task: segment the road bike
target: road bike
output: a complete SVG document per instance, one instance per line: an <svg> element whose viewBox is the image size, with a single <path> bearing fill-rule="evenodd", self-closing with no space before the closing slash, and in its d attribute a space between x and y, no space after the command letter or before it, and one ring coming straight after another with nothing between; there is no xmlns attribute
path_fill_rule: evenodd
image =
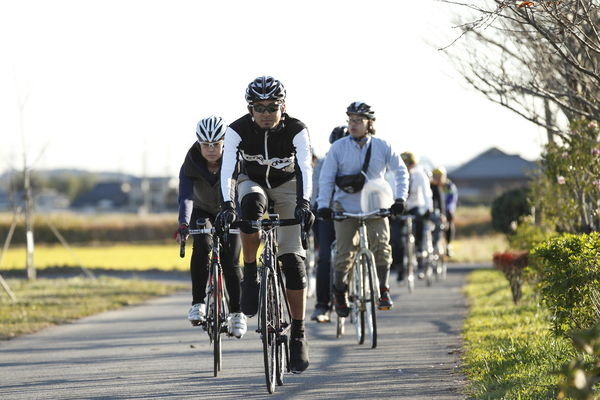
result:
<svg viewBox="0 0 600 400"><path fill-rule="evenodd" d="M307 243L306 256L304 261L306 273L307 281L307 298L315 296L316 290L316 276L318 257L318 252L315 246L315 240L313 231L309 230L307 233Z"/></svg>
<svg viewBox="0 0 600 400"><path fill-rule="evenodd" d="M348 294L350 305L350 322L354 324L357 337L358 344L364 344L367 333L370 339L371 348L375 348L377 344L377 327L376 314L379 285L377 276L374 256L368 247L367 228L366 223L367 219L388 217L391 213L389 209L381 209L370 212L362 213L333 212L333 219L339 221L350 218L358 219L359 246L352 263ZM336 327L336 333L343 333L343 328ZM338 319L338 324L342 324L346 321Z"/></svg>
<svg viewBox="0 0 600 400"><path fill-rule="evenodd" d="M290 358L288 342L291 326L291 314L283 279L281 267L277 259L277 227L282 226L298 225L299 221L295 219L279 219L279 214L268 214L267 218L258 220L236 220L230 225L236 227L245 226L259 230L263 244L259 267L260 283L258 316L259 326L256 332L260 335L263 346L263 355L266 383L269 393L275 393L275 383L279 386L283 385L283 376L285 372L290 372L289 362ZM306 233L301 224L303 246L306 246Z"/></svg>
<svg viewBox="0 0 600 400"><path fill-rule="evenodd" d="M447 275L446 252L446 244L444 232L445 232L446 226L439 210L436 210L432 216L432 221L434 226L432 234L432 246L433 246L431 258L432 268L436 281L445 280Z"/></svg>
<svg viewBox="0 0 600 400"><path fill-rule="evenodd" d="M208 334L210 343L213 347L213 354L214 362L213 369L215 378L221 369L222 361L221 333L231 336L227 329L229 312L227 295L224 283L223 271L220 259L221 243L221 238L215 231L215 227L206 227L206 220L200 219L197 222L197 226L205 226L204 228L192 229L189 230L189 235L212 234L211 257L208 280L206 290L206 319L200 324ZM185 240L180 240L180 257L185 257ZM239 230L235 229L228 229L225 235L234 234L239 234Z"/></svg>

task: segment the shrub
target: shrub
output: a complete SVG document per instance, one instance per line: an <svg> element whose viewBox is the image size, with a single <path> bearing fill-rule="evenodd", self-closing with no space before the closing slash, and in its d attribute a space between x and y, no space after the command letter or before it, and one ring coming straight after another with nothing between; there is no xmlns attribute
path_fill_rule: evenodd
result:
<svg viewBox="0 0 600 400"><path fill-rule="evenodd" d="M597 321L598 317L595 301L600 285L600 233L594 232L590 234L573 235L567 234L553 238L535 247L531 254L536 260L535 266L540 279L538 286L543 302L548 308L553 316L553 329L556 334L562 334L573 329L589 328Z"/></svg>
<svg viewBox="0 0 600 400"><path fill-rule="evenodd" d="M520 217L530 214L531 210L527 200L528 190L524 188L508 190L507 191L494 200L491 207L492 223L492 227L499 232L508 233L512 231L512 227L513 222L518 221Z"/></svg>

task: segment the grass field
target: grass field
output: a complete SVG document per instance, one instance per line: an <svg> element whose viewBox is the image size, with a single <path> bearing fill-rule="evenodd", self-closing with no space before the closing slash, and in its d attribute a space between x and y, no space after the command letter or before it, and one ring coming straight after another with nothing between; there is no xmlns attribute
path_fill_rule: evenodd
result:
<svg viewBox="0 0 600 400"><path fill-rule="evenodd" d="M508 282L500 272L495 270L479 270L469 275L466 291L470 305L469 313L464 325L463 336L465 340L463 369L469 380L469 398L482 399L510 399L533 400L556 398L556 388L560 378L556 373L565 362L575 356L573 347L567 339L554 337L550 332L550 321L547 311L538 305L529 287L525 285L524 296L519 305L513 304Z"/></svg>
<svg viewBox="0 0 600 400"><path fill-rule="evenodd" d="M68 322L78 318L140 302L155 296L166 295L187 287L183 285L164 284L157 282L102 277L94 280L80 278L58 279L38 279L34 281L19 279L8 279L8 283L17 298L17 302L10 302L4 292L0 293L0 340L5 340L22 334L34 332L49 326Z"/></svg>
<svg viewBox="0 0 600 400"><path fill-rule="evenodd" d="M45 246L36 246L34 262L37 269L59 266L83 266L89 268L136 270L158 269L163 270L188 270L191 253L191 246L188 246L185 260L180 258L178 245L174 242L170 245L126 245L122 244L101 246L73 246L70 251L61 245ZM24 247L9 248L2 262L0 270L24 269L26 252Z"/></svg>

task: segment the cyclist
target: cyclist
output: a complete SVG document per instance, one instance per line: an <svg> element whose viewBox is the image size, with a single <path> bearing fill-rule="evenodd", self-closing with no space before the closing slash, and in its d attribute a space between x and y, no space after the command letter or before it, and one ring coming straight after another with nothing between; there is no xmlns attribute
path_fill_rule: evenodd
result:
<svg viewBox="0 0 600 400"><path fill-rule="evenodd" d="M274 201L274 210L282 218L297 218L303 220L306 229L310 229L314 218L310 210L311 180L312 176L311 153L308 131L303 123L287 114L285 102L286 92L281 82L269 76L261 76L251 82L246 89L246 99L249 113L229 125L225 139L221 185L224 200L223 210L218 216L217 227L221 229L236 218L232 190L236 189L243 219L260 219L268 209L268 199ZM285 278L292 319L289 347L290 351L290 368L295 374L304 371L309 365L308 345L304 330L306 295L306 274L304 262L305 252L301 243L300 225L279 228L279 257ZM242 286L242 311L249 316L256 314L258 307L258 292L256 256L260 241L259 233L255 230L243 228L241 236L244 267ZM240 172L236 177L235 166L240 159Z"/></svg>
<svg viewBox="0 0 600 400"><path fill-rule="evenodd" d="M330 290L331 246L335 238L335 234L333 221L320 219L315 222L317 234L318 254L318 262L316 282L316 305L314 311L310 319L319 322L329 322L330 299L331 297ZM330 134L329 139L330 144L350 134L347 126L336 126ZM318 196L318 179L324 159L321 159L317 164L313 172L313 190L313 199L315 203Z"/></svg>
<svg viewBox="0 0 600 400"><path fill-rule="evenodd" d="M179 227L175 233L176 240L187 239L189 226L196 228L196 222L200 219L214 220L219 211L220 199L220 176L224 137L227 126L221 117L211 116L198 121L196 129L197 140L188 151L179 172ZM232 235L227 243L224 243L221 258L226 287L229 295L229 304L230 314L228 320L229 333L240 339L247 330L246 316L240 312L240 288L241 270L238 264L240 252L240 242L237 235ZM206 316L205 291L208 277L209 255L212 241L210 235L195 235L194 239L190 267L192 286L192 306L188 313L188 320L194 325L198 325L204 321Z"/></svg>
<svg viewBox="0 0 600 400"><path fill-rule="evenodd" d="M410 174L410 185L408 198L406 203L406 207L409 214L415 215L415 220L413 226L415 234L415 246L417 250L417 258L418 262L417 269L419 279L424 279L424 270L426 259L425 254L429 249L429 245L423 240L425 236L425 229L428 229L428 221L433 210L433 196L431 190L428 176L421 166L417 165L417 160L414 154L410 152L403 152L401 156ZM399 259L403 259L401 254Z"/></svg>
<svg viewBox="0 0 600 400"><path fill-rule="evenodd" d="M451 180L447 178L447 173L445 167L437 167L432 172L432 184L437 186L441 189L440 197L442 198L445 205L445 211L446 229L445 233L446 239L446 254L448 257L452 257L452 247L451 243L454 238L455 233L454 218L458 200L458 191L456 185Z"/></svg>
<svg viewBox="0 0 600 400"><path fill-rule="evenodd" d="M369 150L372 152L366 174L366 179L383 178L387 169L393 171L395 176L396 199L391 208L394 214L401 214L404 210L408 187L408 173L399 156L386 141L374 137L375 131L374 125L375 113L368 104L361 102L353 102L346 109L350 135L333 143L324 161L319 180L318 215L324 219L331 219L332 209L354 213L361 212L360 201L362 187L356 187L357 191L350 193L336 185L336 177L346 176L360 173ZM358 223L354 218L334 222L336 242L334 289L336 314L343 317L349 316L347 289L348 274L357 245L356 239ZM367 225L369 246L374 255L379 283L379 292L378 309L385 310L391 308L393 304L389 291L388 279L391 260L391 249L389 243L389 227L387 219L369 219ZM333 193L333 205L331 203Z"/></svg>

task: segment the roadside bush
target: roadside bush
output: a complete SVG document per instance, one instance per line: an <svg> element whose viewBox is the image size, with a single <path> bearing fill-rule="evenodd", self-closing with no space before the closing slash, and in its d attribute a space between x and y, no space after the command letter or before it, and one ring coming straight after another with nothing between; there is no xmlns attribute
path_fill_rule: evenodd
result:
<svg viewBox="0 0 600 400"><path fill-rule="evenodd" d="M537 260L534 264L540 279L538 285L543 302L548 308L553 316L553 332L561 335L573 329L582 329L591 327L598 319L596 300L600 286L600 233L594 232L590 234L573 235L567 234L553 238L535 247L530 254Z"/></svg>
<svg viewBox="0 0 600 400"><path fill-rule="evenodd" d="M496 269L502 271L504 275L509 282L512 294L513 302L517 305L522 296L522 289L524 270L528 264L528 256L529 252L526 250L516 252L508 251L500 253L495 253L493 257L493 263Z"/></svg>
<svg viewBox="0 0 600 400"><path fill-rule="evenodd" d="M505 233L509 233L513 230L512 223L518 221L520 217L530 214L531 210L527 200L528 190L524 188L510 190L504 193L494 200L491 207L492 223L492 227L497 231Z"/></svg>

